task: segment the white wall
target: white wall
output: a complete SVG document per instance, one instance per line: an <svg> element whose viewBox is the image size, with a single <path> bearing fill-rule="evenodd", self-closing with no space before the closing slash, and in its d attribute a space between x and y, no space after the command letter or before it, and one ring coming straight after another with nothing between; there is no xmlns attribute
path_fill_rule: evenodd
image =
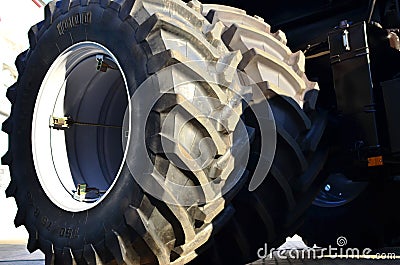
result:
<svg viewBox="0 0 400 265"><path fill-rule="evenodd" d="M12 85L15 81L17 73L14 64L15 58L19 53L28 48L27 32L31 26L39 21L43 18L43 8L39 8L30 0L1 0L0 3L0 113L9 113L10 111L10 104L6 98L6 91L8 86ZM6 199L4 192L10 180L8 167L0 165L0 242L27 242L27 233L24 227L15 228L13 222L17 208L13 198ZM0 132L0 156L4 155L8 148L8 139L6 133ZM7 118L4 115L0 114L0 124Z"/></svg>

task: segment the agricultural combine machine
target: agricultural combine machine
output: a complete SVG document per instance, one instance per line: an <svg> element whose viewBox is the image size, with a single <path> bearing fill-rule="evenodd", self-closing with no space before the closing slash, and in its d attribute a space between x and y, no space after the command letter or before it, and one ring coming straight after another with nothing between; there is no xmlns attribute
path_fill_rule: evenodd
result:
<svg viewBox="0 0 400 265"><path fill-rule="evenodd" d="M229 0L213 3L173 0L64 0L49 2L44 8L44 20L33 26L28 33L30 48L17 57L18 81L7 90L7 97L13 105L11 115L1 126L9 136L9 148L1 163L10 166L11 181L5 193L15 198L18 208L15 225L24 225L29 233L28 251L42 250L47 264L245 264L257 259L257 251L266 244L271 248L281 245L287 236L297 233L308 243L323 246L335 243L338 236L346 236L349 245L377 248L398 243L398 223L400 131L399 118L400 78L399 1L315 1L240 2Z"/></svg>

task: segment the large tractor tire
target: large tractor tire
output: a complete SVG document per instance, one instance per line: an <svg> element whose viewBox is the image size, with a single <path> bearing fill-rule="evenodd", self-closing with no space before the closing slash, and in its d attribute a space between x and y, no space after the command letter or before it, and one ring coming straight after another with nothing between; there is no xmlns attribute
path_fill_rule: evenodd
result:
<svg viewBox="0 0 400 265"><path fill-rule="evenodd" d="M302 53L293 54L286 46L282 32L271 35L267 24L235 9L206 6L194 1L187 4L177 0L71 1L53 1L45 7L45 18L28 32L30 48L17 57L18 81L8 89L7 96L12 104L11 116L1 127L9 136L9 149L2 162L10 167L12 179L6 194L15 198L18 208L15 225L24 225L29 233L28 251L39 249L46 255L46 264L181 264L189 262L203 252L199 260L221 253L212 259L217 263L241 264L256 257L258 249L264 246L264 242L278 244L296 228L319 187L316 177L325 157L318 147L324 128L324 118L313 109L315 98L315 84L305 79ZM269 163L260 155L261 131L251 110L244 110L241 95L255 83L268 99L276 122L277 134L276 152L270 173L255 191L250 192L246 184L258 162ZM256 33L255 43L243 48L238 41L230 42L238 33L237 26L212 15L230 11L249 35ZM240 152L252 138L250 163L235 163L242 158ZM136 173L144 157L149 157L153 168L141 171L146 177ZM172 182L189 189L171 190L163 184ZM143 102L133 99L139 90L143 95ZM138 137L144 137L144 145L132 143ZM154 94L161 94L152 102L146 100ZM127 126L125 117L138 122ZM130 140L126 148L121 147L126 137ZM154 104L147 114L148 102ZM236 74L236 67L246 74ZM245 122L245 131L240 118L241 114Z"/></svg>
<svg viewBox="0 0 400 265"><path fill-rule="evenodd" d="M304 54L300 51L293 54L286 45L286 38L283 32L271 33L269 25L264 22L262 18L249 16L244 10L218 5L203 5L202 13L214 25L220 25L223 29L222 39L230 50L239 50L244 57L238 67L261 89L268 100L274 116L277 132L277 143L275 155L271 169L263 183L254 192L244 189L231 201L236 213L211 241L208 249L194 264L246 264L268 254L268 251L281 245L289 235L293 235L302 224L304 217L304 212L308 209L323 183L319 174L326 160L328 152L321 140L327 123L326 114L315 109L318 92L318 85L308 80L304 72L305 62ZM253 172L255 161L259 160L259 144L260 134L253 120L253 115L246 110L244 115L246 123L256 128L255 139L251 150L252 156L249 166L250 176Z"/></svg>
<svg viewBox="0 0 400 265"><path fill-rule="evenodd" d="M166 179L184 186L194 186L219 178L221 183L237 177L232 165L232 150L241 144L232 134L242 113L241 98L235 95L228 87L238 80L236 72L226 68L236 69L241 57L240 52L229 52L219 37L212 34L213 28L202 15L182 2L174 0L160 1L65 1L50 2L45 8L45 19L29 30L30 49L18 56L16 63L19 74L18 81L7 90L7 97L12 103L12 114L2 127L9 135L9 149L1 162L10 166L12 178L6 195L15 197L18 207L15 226L24 225L29 233L28 251L39 249L44 252L47 264L104 264L114 261L130 264L182 264L195 257L195 250L205 243L217 224L225 220L230 211L223 197L187 206L178 200L185 195L170 193L168 204L143 189L130 172L127 160L142 161L140 156L149 156L156 171ZM122 148L122 130L124 117L130 98L145 82L146 96L166 88L170 90L154 102L144 102L140 107L144 109L147 103L155 103L145 120L146 153L131 153ZM163 141L173 145L175 158L163 152ZM136 110L142 102L132 102L132 110ZM202 154L208 154L212 161L204 161ZM205 162L209 162L206 167L195 167ZM243 185L239 182L231 192ZM218 168L219 163L227 166ZM233 111L226 110L231 105Z"/></svg>

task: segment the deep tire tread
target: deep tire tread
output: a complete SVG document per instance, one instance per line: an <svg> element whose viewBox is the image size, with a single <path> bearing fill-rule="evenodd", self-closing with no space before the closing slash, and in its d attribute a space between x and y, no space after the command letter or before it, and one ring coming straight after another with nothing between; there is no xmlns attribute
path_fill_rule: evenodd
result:
<svg viewBox="0 0 400 265"><path fill-rule="evenodd" d="M246 181L240 181L232 192L214 204L187 207L167 205L144 193L141 201L129 204L123 213L123 219L119 227L109 227L104 221L104 238L99 242L85 242L78 250L66 244L60 248L60 243L50 242L40 237L32 222L26 214L26 202L20 203L15 221L15 225L25 225L29 232L28 250L42 249L46 256L46 264L106 264L114 260L119 263L145 264L163 264L187 262L195 256L198 248L210 238L214 241L213 237L220 229L223 234L225 224L232 219L231 227L242 227L245 217L236 218L235 210L240 208L238 201L250 202L257 217L264 226L269 241L276 241L282 234L283 227L276 220L282 220L286 217L265 202L269 195L258 192L249 195L244 189L240 190ZM76 1L64 0L50 3L44 8L45 20L32 27L28 33L30 49L18 56L16 63L19 75L25 73L26 63L47 30L75 9L96 8L102 7L106 15L115 14L122 21L128 21L135 31L136 45L143 50L147 59L146 75L156 74L171 65L180 63L191 71L186 71L190 77L194 75L201 80L209 80L206 71L199 66L195 67L185 62L190 59L174 49L168 39L162 38L165 32L172 33L176 38L191 44L203 59L210 62L211 68L219 64L228 66L216 68L215 81L224 85L205 84L211 96L222 103L235 105L237 100L225 92L236 72L230 69L244 68L252 60L265 60L266 55L254 49L244 52L244 59L239 51L231 51L226 47L221 38L227 22L214 21L210 24L200 12L206 12L207 7L203 6L195 1L189 4L176 0L124 0L118 1L100 0L86 0ZM317 138L318 133L301 135L306 131L313 128L310 121L298 104L300 95L290 97L291 93L285 93L290 96L282 101L283 95L276 95L276 104L271 104L272 110L288 111L295 126L291 127L281 121L278 125L278 131L281 142L292 149L292 155L298 162L302 172L307 166L307 160L303 149L311 149L319 141L307 140ZM175 98L159 102L169 107L161 109L154 116L167 111L175 104L195 118L198 130L210 135L218 147L218 155L223 156L231 146L225 144L232 136L232 130L223 131L220 125L196 119L203 111L192 104L183 104L179 93L175 92ZM283 195L282 204L295 212L299 209L296 197L288 177L277 168L272 174L270 182L274 182ZM227 7L224 12L232 13L245 24L268 34L270 27L262 19L247 16L244 12ZM283 63L275 62L295 76L296 81L303 90L309 89L300 67L290 67ZM17 82L7 90L7 97L13 105L17 99L17 93L25 93ZM235 239L245 258L253 254L248 241ZM201 183L215 176L190 174L182 170L178 173L188 179L194 178ZM217 262L224 262L224 255L220 253L218 244L213 244L211 252ZM18 130L12 126L16 118L16 113L3 126L3 130L10 134ZM13 179L7 190L7 196L21 196L16 183ZM3 164L12 165L12 146L2 159ZM165 153L154 152L155 159L161 158L167 161L167 170L173 165L165 159ZM284 43L285 37L279 32L272 35ZM230 203L237 192L239 200ZM261 190L269 190L265 183ZM246 230L242 229L241 234L246 236ZM212 11L207 11L209 18ZM247 173L242 179L247 179ZM304 146L299 145L302 140ZM227 177L230 172L225 172Z"/></svg>
<svg viewBox="0 0 400 265"><path fill-rule="evenodd" d="M5 155L1 158L1 163L4 165L11 165L12 161L12 155L10 151L7 151Z"/></svg>
<svg viewBox="0 0 400 265"><path fill-rule="evenodd" d="M210 76L201 76L206 72L202 69L197 69L195 64L186 65L186 56L170 48L170 43L164 41L161 37L164 31L176 34L179 39L195 44L204 59L216 62L220 61L235 69L240 61L237 57L239 53L232 53L228 51L222 42L218 43L218 31L216 27L210 29L204 33L200 34L195 29L202 27L207 21L201 16L193 15L193 11L189 11L188 7L182 6L182 2L173 0L169 8L176 10L177 15L172 18L163 14L155 2L147 7L149 8L145 13L148 18L137 20L139 25L136 38L139 43L151 54L148 61L148 74L156 73L171 65L179 63L181 68L183 67L188 76L192 75L199 80L210 80ZM187 207L167 205L161 203L157 208L161 209L167 207L172 213L176 217L167 221L175 223L177 216L179 227L183 228L184 233L187 244L176 247L171 254L178 264L188 255L199 246L189 242L198 241L202 243L203 239L197 239L204 230L210 225L206 223L199 229L194 231L195 220L190 218L188 214L189 209ZM157 104L154 110L160 114L166 113L174 106L178 106L181 110L196 119L202 116L202 111L183 97L178 94L174 95L164 95ZM205 120L197 120L198 124L202 130L208 133L216 144L219 152L221 155L225 153L227 149L226 145L221 137L228 137L214 127L215 125ZM212 83L203 83L208 86L208 91L214 92L213 97L222 102L227 103L227 97L222 88ZM152 149L153 154L157 157L165 157L163 150L158 150L159 142L163 136L166 141L166 136L157 134L150 138L156 144L150 144L156 149ZM200 184L207 181L207 176L201 172L193 174ZM216 207L215 210L204 214L207 216L217 216L222 209ZM226 70L221 68L222 81L229 82L232 77L224 75ZM178 16L183 12L183 16L192 18L190 23L182 23L183 19ZM203 210L194 206L190 210L200 214ZM172 165L164 165L165 168L171 168ZM141 9L147 9L143 5ZM188 174L182 170L181 173ZM208 222L213 221L211 217ZM223 211L227 212L228 207ZM189 154L192 150L187 150Z"/></svg>
<svg viewBox="0 0 400 265"><path fill-rule="evenodd" d="M305 97L305 95L317 94L318 88L317 84L309 81L304 73L304 56L301 52L293 53L286 46L286 38L283 32L271 33L269 27L259 20L253 24L256 19L247 15L245 11L217 5L203 5L203 13L212 24L221 22L226 26L222 36L224 42L232 50L240 50L243 55L239 68L249 75L264 93L268 96L271 109L274 115L277 129L277 151L269 174L262 184L256 190L251 193L243 189L232 201L237 211L230 223L230 227L239 227L244 238L240 240L226 240L233 231L223 229L215 239L217 246L206 252L200 261L192 263L201 264L208 261L214 256L215 249L221 244L227 249L240 249L243 255L235 255L235 259L228 253L222 253L221 259L232 264L243 264L256 259L257 249L268 243L268 247L275 247L284 242L288 233L295 231L301 223L301 216L312 201L318 189L318 175L324 162L324 153L319 151L312 155L317 150L325 128L325 117L315 118L313 113L315 108L315 97ZM274 64L280 67L293 80L291 89L281 88L262 79L262 74L258 68L247 67L251 64ZM279 53L269 54L261 50L265 44L279 46ZM251 253L246 252L246 248L251 249ZM249 36L251 41L247 42Z"/></svg>
<svg viewBox="0 0 400 265"><path fill-rule="evenodd" d="M83 253L83 257L87 264L96 264L96 256L92 245L85 245L84 248Z"/></svg>
<svg viewBox="0 0 400 265"><path fill-rule="evenodd" d="M113 231L109 232L108 232L105 238L105 244L107 248L112 254L118 264L122 264L123 260L123 258L121 248L117 237Z"/></svg>
<svg viewBox="0 0 400 265"><path fill-rule="evenodd" d="M158 202L146 194L143 194L142 203L138 205L131 205L124 214L124 224L120 228L109 227L104 224L104 239L100 242L87 242L80 250L67 246L60 249L58 245L38 238L37 231L30 230L29 249L41 248L46 256L46 264L105 264L114 259L119 263L151 263L167 264L176 259L188 260L184 255L193 255L193 251L203 243L208 233L212 231L210 223L219 216L224 216L227 220L232 207L208 207L208 212L197 206L194 212L206 214L208 223L204 223L202 227L195 227L195 220L189 213L187 207L169 205ZM234 72L226 70L228 66L235 70L241 58L240 54L236 52L230 52L223 43L220 36L221 26L211 26L194 6L189 7L183 2L175 0L170 0L162 2L150 0L137 1L129 0L119 1L97 0L51 1L44 9L45 20L31 27L28 33L30 49L22 53L17 57L16 64L20 77L25 72L26 64L31 54L37 47L41 39L55 22L68 15L73 10L87 8L94 9L100 7L110 14L115 11L121 21L127 21L137 33L136 36L139 47L148 52L148 75L154 74L175 63L184 63L188 58L168 48L160 33L164 30L174 33L177 37L187 41L202 51L205 60L210 60L215 64L220 63L225 64L226 68L219 68L218 76L227 86L232 80ZM219 142L219 151L222 155L228 149L221 137L230 137L226 133L218 130L215 125L202 122L204 127L199 127L201 131L205 131L215 136L214 141ZM207 89L213 92L213 97L226 104L229 99L224 89L210 82ZM15 225L26 225L31 222L25 214L25 207L21 204L16 217ZM16 100L17 89L21 90L16 83L7 90L7 97L13 105ZM207 80L210 76L201 76L206 72L199 68L194 70L189 64L188 69L201 80ZM13 116L3 124L3 130L9 134L13 133ZM7 196L18 196L16 183L12 180L7 190ZM3 164L11 165L12 158L10 149L2 159ZM196 110L195 116L203 112L194 106L187 105L183 110L189 112ZM147 41L150 37L163 44L156 49ZM147 18L142 17L138 20L135 16L139 11L147 14ZM160 239L159 234L170 235ZM180 248L180 254L172 254L172 250L179 252ZM201 31L207 23L207 30Z"/></svg>
<svg viewBox="0 0 400 265"><path fill-rule="evenodd" d="M279 135L280 138L284 141L286 145L290 147L293 153L296 157L302 171L304 171L308 168L308 164L307 160L300 147L297 143L295 139L283 128L282 129L281 125L277 125L277 131Z"/></svg>
<svg viewBox="0 0 400 265"><path fill-rule="evenodd" d="M11 180L11 181L7 188L5 192L7 198L12 197L14 197L16 194L17 190L17 186L15 182Z"/></svg>
<svg viewBox="0 0 400 265"><path fill-rule="evenodd" d="M8 88L6 95L7 99L13 104L15 102L16 98L16 84L12 85L12 86Z"/></svg>
<svg viewBox="0 0 400 265"><path fill-rule="evenodd" d="M38 231L35 229L34 231L30 233L28 240L27 247L28 251L31 253L39 249L38 235Z"/></svg>
<svg viewBox="0 0 400 265"><path fill-rule="evenodd" d="M293 210L295 208L296 204L296 200L289 182L286 178L279 170L276 166L273 165L271 168L271 174L276 180L281 187L284 193L286 198L287 204L289 210Z"/></svg>
<svg viewBox="0 0 400 265"><path fill-rule="evenodd" d="M26 210L23 208L19 208L17 211L16 216L14 220L14 223L15 227L21 227L19 226L24 225L24 223L26 215Z"/></svg>
<svg viewBox="0 0 400 265"><path fill-rule="evenodd" d="M12 130L12 120L9 118L7 118L2 124L2 131L3 131L8 134L11 134Z"/></svg>

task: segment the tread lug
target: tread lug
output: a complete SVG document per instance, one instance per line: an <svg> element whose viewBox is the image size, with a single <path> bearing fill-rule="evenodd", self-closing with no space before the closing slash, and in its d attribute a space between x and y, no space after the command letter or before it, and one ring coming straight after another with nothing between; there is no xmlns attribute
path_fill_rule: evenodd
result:
<svg viewBox="0 0 400 265"><path fill-rule="evenodd" d="M54 265L55 263L55 256L54 247L52 243L46 240L40 240L39 238L40 247L41 251L45 254L45 264L48 265Z"/></svg>
<svg viewBox="0 0 400 265"><path fill-rule="evenodd" d="M218 22L214 24L207 30L205 35L207 39L214 47L218 47L221 43L221 39L222 33L225 28L225 27L222 22Z"/></svg>
<svg viewBox="0 0 400 265"><path fill-rule="evenodd" d="M202 3L197 0L192 0L187 3L187 6L191 8L197 12L200 13L202 13L202 8L203 10Z"/></svg>
<svg viewBox="0 0 400 265"><path fill-rule="evenodd" d="M132 246L127 245L121 235L120 235L115 231L113 231L118 241L122 256L122 261L127 265L140 265L140 257Z"/></svg>
<svg viewBox="0 0 400 265"><path fill-rule="evenodd" d="M306 172L302 175L297 178L296 179L293 186L296 191L305 192L306 192L313 183L316 178L321 171L328 157L328 151L327 149L323 149L318 151L314 154L314 156L312 160L311 159L310 165Z"/></svg>
<svg viewBox="0 0 400 265"><path fill-rule="evenodd" d="M19 208L17 211L17 213L15 217L14 222L15 227L19 227L23 225L24 225L25 221L26 214L24 209L23 208Z"/></svg>
<svg viewBox="0 0 400 265"><path fill-rule="evenodd" d="M8 134L10 134L12 131L12 122L10 117L6 119L2 124L2 130Z"/></svg>
<svg viewBox="0 0 400 265"><path fill-rule="evenodd" d="M16 69L17 67L18 74L22 74L24 72L26 64L26 59L28 54L28 50L26 50L18 55L15 61Z"/></svg>
<svg viewBox="0 0 400 265"><path fill-rule="evenodd" d="M70 0L62 0L61 3L60 9L62 13L63 14L67 13L69 11L70 5Z"/></svg>
<svg viewBox="0 0 400 265"><path fill-rule="evenodd" d="M97 264L97 258L94 249L93 251L93 247L90 243L90 245L84 245L83 253L83 257L87 264L89 265L93 264Z"/></svg>
<svg viewBox="0 0 400 265"><path fill-rule="evenodd" d="M1 158L1 163L4 165L11 165L12 161L12 156L10 151L11 150L7 151L5 155Z"/></svg>
<svg viewBox="0 0 400 265"><path fill-rule="evenodd" d="M122 264L123 263L123 259L120 246L117 238L114 232L108 232L105 238L105 244L108 249L116 260L118 264Z"/></svg>
<svg viewBox="0 0 400 265"><path fill-rule="evenodd" d="M293 210L295 208L296 204L296 203L292 189L288 181L284 175L280 172L278 168L273 165L271 168L271 173L272 175L281 187L284 193L285 193L286 201L287 201L289 210Z"/></svg>
<svg viewBox="0 0 400 265"><path fill-rule="evenodd" d="M53 16L56 8L56 1L50 1L44 8L44 14L45 20L49 20L51 24L53 20Z"/></svg>
<svg viewBox="0 0 400 265"><path fill-rule="evenodd" d="M147 63L147 70L149 74L153 74L159 71L164 68L177 63L184 62L186 59L179 53L175 51L169 49L162 52L156 54L150 57Z"/></svg>
<svg viewBox="0 0 400 265"><path fill-rule="evenodd" d="M7 98L12 104L15 103L16 97L16 86L18 85L14 84L12 86L8 88L6 95Z"/></svg>
<svg viewBox="0 0 400 265"><path fill-rule="evenodd" d="M14 197L15 196L17 191L17 186L16 184L12 179L6 190L5 191L6 196L7 198L12 197Z"/></svg>
<svg viewBox="0 0 400 265"><path fill-rule="evenodd" d="M125 213L125 217L126 223L136 231L144 240L157 258L160 264L170 264L169 256L171 255L167 253L167 250L164 245L160 238L154 233L153 225L141 210L137 208L130 206Z"/></svg>
<svg viewBox="0 0 400 265"><path fill-rule="evenodd" d="M129 17L132 10L133 6L135 2L135 0L125 0L122 4L119 13L119 18L120 16L121 20L125 20Z"/></svg>
<svg viewBox="0 0 400 265"><path fill-rule="evenodd" d="M301 168L302 172L303 172L307 169L308 165L308 163L302 151L297 143L293 138L282 126L277 124L276 128L278 130L277 131L281 137L288 145L292 150L296 156L298 162Z"/></svg>
<svg viewBox="0 0 400 265"><path fill-rule="evenodd" d="M276 32L271 34L274 36L274 37L285 45L287 44L287 40L286 35L283 31L279 30Z"/></svg>
<svg viewBox="0 0 400 265"><path fill-rule="evenodd" d="M100 0L100 6L104 8L108 7L110 5L110 1L112 0Z"/></svg>
<svg viewBox="0 0 400 265"><path fill-rule="evenodd" d="M28 241L27 246L28 251L31 253L39 249L38 238L38 232L36 229L32 234L30 233Z"/></svg>
<svg viewBox="0 0 400 265"><path fill-rule="evenodd" d="M35 26L32 26L28 32L28 37L31 50L32 48L33 50L36 46L37 42L37 38L38 30L37 25L33 25Z"/></svg>

